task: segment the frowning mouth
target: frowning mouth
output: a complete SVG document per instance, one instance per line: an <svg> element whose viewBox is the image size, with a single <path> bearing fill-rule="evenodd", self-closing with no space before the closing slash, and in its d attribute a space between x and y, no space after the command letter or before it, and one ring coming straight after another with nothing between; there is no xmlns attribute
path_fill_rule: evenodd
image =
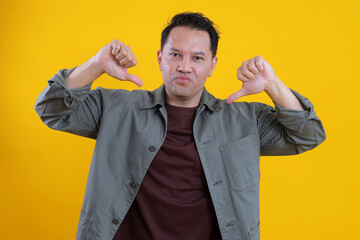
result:
<svg viewBox="0 0 360 240"><path fill-rule="evenodd" d="M179 75L181 76L176 76L175 78L177 82L181 83L185 83L191 81L191 77L189 76L183 75Z"/></svg>

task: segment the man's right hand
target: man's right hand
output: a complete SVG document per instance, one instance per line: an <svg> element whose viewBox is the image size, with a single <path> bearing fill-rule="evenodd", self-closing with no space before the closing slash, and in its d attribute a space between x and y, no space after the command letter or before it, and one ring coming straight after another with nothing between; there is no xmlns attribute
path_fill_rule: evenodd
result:
<svg viewBox="0 0 360 240"><path fill-rule="evenodd" d="M143 85L142 80L138 76L127 73L127 69L136 66L137 62L135 57L131 50L131 48L118 40L113 40L112 42L105 46L94 56L94 60L103 68L105 73L119 80L124 81L130 81L134 83L140 87Z"/></svg>
<svg viewBox="0 0 360 240"><path fill-rule="evenodd" d="M112 77L122 81L130 81L141 87L143 83L139 77L128 73L127 70L128 68L133 67L137 64L135 57L131 50L131 48L118 40L113 40L112 42L105 46L94 56L89 60L83 64L79 66L67 77L66 82L66 87L69 89L73 89L83 87L93 82L104 73L106 73Z"/></svg>

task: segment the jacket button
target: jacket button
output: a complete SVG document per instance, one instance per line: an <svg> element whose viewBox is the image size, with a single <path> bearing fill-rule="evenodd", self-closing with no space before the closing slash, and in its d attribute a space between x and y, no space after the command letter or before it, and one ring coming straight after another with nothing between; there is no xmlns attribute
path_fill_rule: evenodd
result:
<svg viewBox="0 0 360 240"><path fill-rule="evenodd" d="M68 99L67 97L65 101L68 103L70 103L74 100L70 97L68 97Z"/></svg>
<svg viewBox="0 0 360 240"><path fill-rule="evenodd" d="M112 222L112 223L116 225L120 223L119 222L117 219L113 219Z"/></svg>
<svg viewBox="0 0 360 240"><path fill-rule="evenodd" d="M137 189L138 184L135 182L131 182L130 185L130 187L135 189L136 187Z"/></svg>
<svg viewBox="0 0 360 240"><path fill-rule="evenodd" d="M150 146L149 149L150 152L155 152L156 150L157 149L153 146Z"/></svg>

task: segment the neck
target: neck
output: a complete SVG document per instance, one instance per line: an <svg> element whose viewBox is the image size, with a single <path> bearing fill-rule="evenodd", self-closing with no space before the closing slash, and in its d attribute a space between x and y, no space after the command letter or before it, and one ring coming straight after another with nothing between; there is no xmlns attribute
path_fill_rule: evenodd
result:
<svg viewBox="0 0 360 240"><path fill-rule="evenodd" d="M200 101L200 99L196 100L198 101L190 100L191 101L184 99L174 99L167 96L166 97L166 103L168 103L170 105L180 107L197 107L199 105Z"/></svg>
<svg viewBox="0 0 360 240"><path fill-rule="evenodd" d="M168 94L166 94L166 103L173 106L182 107L196 107L199 105L201 97L201 95L191 98L187 98L175 97L171 96Z"/></svg>

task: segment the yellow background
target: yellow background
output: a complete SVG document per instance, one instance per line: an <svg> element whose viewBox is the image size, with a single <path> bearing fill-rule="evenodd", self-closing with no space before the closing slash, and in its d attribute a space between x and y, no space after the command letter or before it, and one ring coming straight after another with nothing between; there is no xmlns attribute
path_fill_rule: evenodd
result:
<svg viewBox="0 0 360 240"><path fill-rule="evenodd" d="M92 140L48 129L34 112L34 104L38 95L46 87L47 81L61 68L71 68L81 64L98 52L100 48L116 38L131 46L138 60L138 65L129 71L144 80L143 89L156 89L162 82L156 59L156 52L160 44L160 33L167 20L180 11L201 11L216 23L222 32L218 53L219 61L214 73L206 85L207 89L219 98L225 98L242 87L236 78L236 69L245 60L256 55L262 55L273 67L278 76L289 86L311 99L327 133L327 140L316 149L298 156L280 157L262 157L261 162L261 234L263 240L332 239L360 239L360 229L359 130L359 62L360 0L329 1L324 0L282 1L278 0L236 1L185 0L181 1L155 0L112 1L40 0L24 1L14 0L8 1L2 0L0 4L0 32L1 102L0 201L0 239L35 239L74 239L81 207L94 144ZM133 89L135 85L102 76L94 85L109 88L120 88ZM241 100L271 103L264 93Z"/></svg>

